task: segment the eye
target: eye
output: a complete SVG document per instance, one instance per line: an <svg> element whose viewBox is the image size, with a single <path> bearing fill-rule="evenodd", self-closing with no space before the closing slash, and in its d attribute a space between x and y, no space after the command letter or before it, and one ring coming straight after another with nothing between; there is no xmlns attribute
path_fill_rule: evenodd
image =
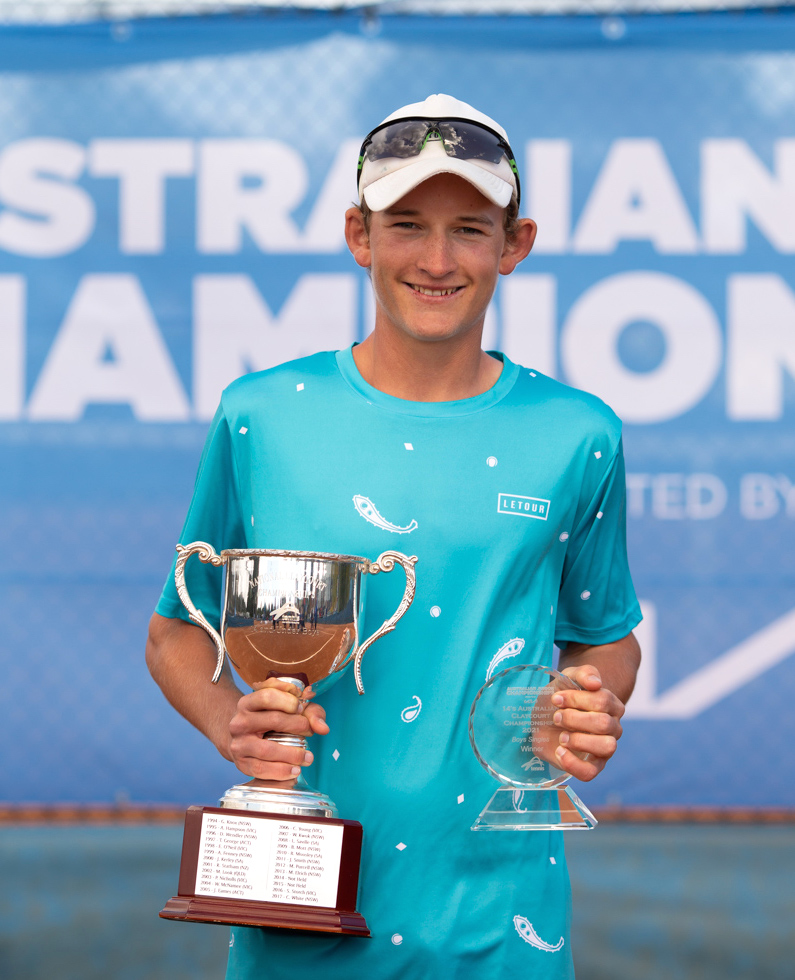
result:
<svg viewBox="0 0 795 980"><path fill-rule="evenodd" d="M477 227L471 226L464 226L459 230L465 235L476 236L480 236L484 234L483 230Z"/></svg>

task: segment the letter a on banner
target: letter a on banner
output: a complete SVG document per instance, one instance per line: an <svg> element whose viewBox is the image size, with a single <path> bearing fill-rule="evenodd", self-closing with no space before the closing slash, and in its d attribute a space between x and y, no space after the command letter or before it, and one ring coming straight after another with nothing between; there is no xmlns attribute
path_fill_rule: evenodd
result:
<svg viewBox="0 0 795 980"><path fill-rule="evenodd" d="M185 394L139 282L133 275L86 275L81 281L31 397L28 413L32 420L77 421L90 403L129 404L140 421L186 421L189 417L189 407Z"/></svg>
<svg viewBox="0 0 795 980"><path fill-rule="evenodd" d="M694 225L662 148L657 140L625 139L614 142L584 209L574 237L574 251L581 253L608 254L623 240L649 240L661 254L689 254L697 251L698 243Z"/></svg>

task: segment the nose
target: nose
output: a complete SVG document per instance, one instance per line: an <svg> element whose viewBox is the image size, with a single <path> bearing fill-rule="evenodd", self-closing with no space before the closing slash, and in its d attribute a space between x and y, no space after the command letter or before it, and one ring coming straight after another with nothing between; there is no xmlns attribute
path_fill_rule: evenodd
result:
<svg viewBox="0 0 795 980"><path fill-rule="evenodd" d="M434 279L441 279L455 271L457 267L454 245L443 232L433 232L425 238L422 251L417 262L418 268Z"/></svg>

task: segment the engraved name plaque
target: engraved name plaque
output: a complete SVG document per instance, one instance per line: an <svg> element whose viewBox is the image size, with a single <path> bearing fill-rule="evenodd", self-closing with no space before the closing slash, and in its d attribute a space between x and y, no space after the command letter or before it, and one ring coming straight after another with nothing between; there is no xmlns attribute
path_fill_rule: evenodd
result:
<svg viewBox="0 0 795 980"><path fill-rule="evenodd" d="M254 811L244 812L212 807L192 807L187 810L178 893L160 913L163 918L337 932L354 935L370 935L356 907L362 828L358 822L331 818L295 818Z"/></svg>
<svg viewBox="0 0 795 980"><path fill-rule="evenodd" d="M243 898L251 900L313 905L334 908L336 904L343 829L340 825L314 825L293 821L265 821L247 816L203 813L198 861L196 894Z"/></svg>

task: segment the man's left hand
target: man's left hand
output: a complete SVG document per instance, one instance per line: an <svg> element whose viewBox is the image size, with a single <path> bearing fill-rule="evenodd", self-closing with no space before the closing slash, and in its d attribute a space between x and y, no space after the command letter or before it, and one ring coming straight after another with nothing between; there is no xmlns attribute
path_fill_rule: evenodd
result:
<svg viewBox="0 0 795 980"><path fill-rule="evenodd" d="M558 746L555 750L555 765L583 781L589 781L600 773L614 753L622 733L620 721L626 707L615 694L603 687L600 673L596 667L586 664L575 667L565 668L562 672L581 686L582 690L572 689L557 692L551 698L554 708L553 725L560 733Z"/></svg>

